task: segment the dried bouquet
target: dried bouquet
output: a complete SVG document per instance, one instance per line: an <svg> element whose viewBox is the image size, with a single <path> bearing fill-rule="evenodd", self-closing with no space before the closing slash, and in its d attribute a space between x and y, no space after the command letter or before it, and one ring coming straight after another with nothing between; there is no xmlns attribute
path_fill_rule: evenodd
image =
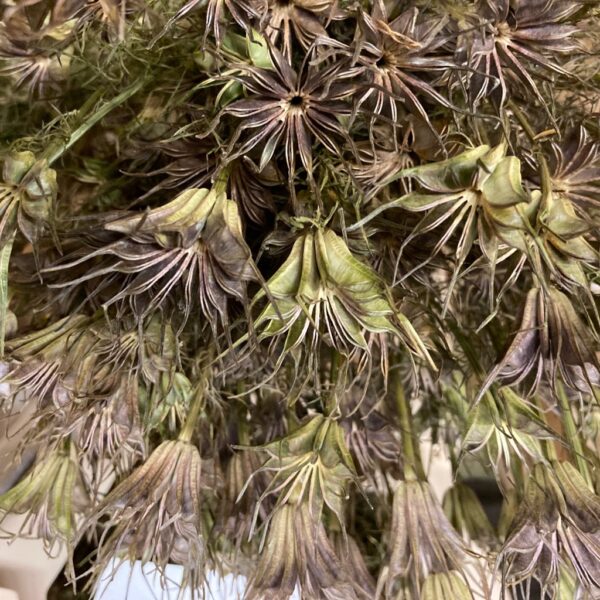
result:
<svg viewBox="0 0 600 600"><path fill-rule="evenodd" d="M285 600L295 592L307 600L542 598L567 600L600 598L600 8L595 0L0 0L0 412L8 434L21 436L20 453L1 457L5 470L35 456L0 497L0 514L26 514L19 535L43 538L49 550L65 544L70 553L67 575L88 598L106 567L125 561L182 566L184 592L201 597L208 572L246 577L245 600ZM491 523L472 484L474 479L490 481L505 499L499 520ZM453 483L442 498L431 473L428 447L450 464ZM72 556L83 542L94 549L83 565Z"/></svg>

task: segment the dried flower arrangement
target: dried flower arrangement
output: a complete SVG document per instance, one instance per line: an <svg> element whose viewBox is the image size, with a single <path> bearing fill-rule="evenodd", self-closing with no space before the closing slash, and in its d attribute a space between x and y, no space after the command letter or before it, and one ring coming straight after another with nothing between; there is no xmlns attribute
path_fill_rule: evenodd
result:
<svg viewBox="0 0 600 600"><path fill-rule="evenodd" d="M209 570L247 576L246 600L287 600L296 588L304 599L470 599L490 597L495 579L506 595L567 599L600 597L600 141L599 8L594 0L1 0L0 5L0 333L2 418L28 411L21 449L38 451L29 471L0 498L0 511L28 514L22 532L73 549L86 537L94 545L89 586L112 559L183 565L184 586L197 595ZM456 481L442 500L433 493L419 443L427 437L448 458ZM505 501L499 524L492 526L467 480L473 471L496 480Z"/></svg>

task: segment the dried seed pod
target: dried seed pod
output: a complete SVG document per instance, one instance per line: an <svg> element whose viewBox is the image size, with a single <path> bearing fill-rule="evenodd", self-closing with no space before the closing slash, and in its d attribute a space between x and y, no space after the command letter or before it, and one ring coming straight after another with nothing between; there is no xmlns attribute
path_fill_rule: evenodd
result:
<svg viewBox="0 0 600 600"><path fill-rule="evenodd" d="M597 142L584 127L581 126L568 134L561 143L551 143L551 152L548 159L553 189L556 193L563 195L579 210L593 209L597 208L600 191L600 146Z"/></svg>
<svg viewBox="0 0 600 600"><path fill-rule="evenodd" d="M224 497L220 506L217 527L223 531L224 543L228 546L233 546L236 551L236 557L239 556L239 551L243 544L248 544L252 538L253 518L256 498L261 498L268 486L270 478L268 472L261 470L261 462L260 457L257 453L250 451L241 451L233 455L226 466L224 476ZM267 519L272 507L272 502L264 501L260 505L259 515L262 521Z"/></svg>
<svg viewBox="0 0 600 600"><path fill-rule="evenodd" d="M389 296L382 281L372 269L354 257L342 239L331 230L318 228L297 239L287 260L267 283L267 288L273 299L257 317L256 324L260 340L285 336L283 351L278 361L279 366L289 351L305 347L312 358L321 340L344 354L351 356L370 354L367 337L374 334L390 334L396 336L416 355L433 365L428 352L408 318L396 309ZM262 298L265 292L259 292L253 302Z"/></svg>
<svg viewBox="0 0 600 600"><path fill-rule="evenodd" d="M554 590L558 582L559 568L563 563L570 563L581 585L587 590L597 590L600 586L600 498L590 490L582 476L570 463L562 462L552 464L553 470L547 465L538 464L527 484L524 497L517 510L511 524L499 558L508 585L517 586L531 577L538 580L543 589Z"/></svg>
<svg viewBox="0 0 600 600"><path fill-rule="evenodd" d="M3 517L8 513L27 514L18 534L27 534L44 539L45 544L50 550L58 543L73 544L78 530L77 516L82 516L90 501L86 494L75 443L67 442L39 455L30 471L11 489L0 496L0 511Z"/></svg>
<svg viewBox="0 0 600 600"><path fill-rule="evenodd" d="M354 58L356 64L352 70L361 80L361 93L358 99L358 108L364 104L370 108L375 115L384 114L394 122L398 122L398 106L401 102L408 110L432 127L423 101L450 107L450 101L435 89L428 76L454 68L454 64L438 52L444 41L441 33L446 23L444 18L424 18L414 6L397 15L397 6L388 7L382 2L373 2L370 14L360 11L355 47L347 47L346 52Z"/></svg>
<svg viewBox="0 0 600 600"><path fill-rule="evenodd" d="M332 534L333 544L337 555L344 566L346 571L351 577L350 582L360 600L366 600L376 597L376 584L366 565L363 555L354 537L338 532Z"/></svg>
<svg viewBox="0 0 600 600"><path fill-rule="evenodd" d="M305 597L317 600L357 600L362 596L358 596L351 583L351 576L347 571L346 566L335 553L333 546L320 519L315 517L306 501L295 504L283 504L277 508L270 522L265 544L256 571L251 579L250 586L245 596L246 600L285 600L291 596L297 584Z"/></svg>
<svg viewBox="0 0 600 600"><path fill-rule="evenodd" d="M151 319L140 329L124 322L122 330L115 330L97 313L93 318L75 314L60 320L40 330L10 340L7 345L13 364L3 379L11 387L7 400L18 403L18 407L29 401L36 405L41 413L57 410L64 411L76 405L85 409L89 400L116 392L123 381L117 375L134 373L147 382L157 382L161 374L171 369L174 359L175 345L171 328L158 317Z"/></svg>
<svg viewBox="0 0 600 600"><path fill-rule="evenodd" d="M528 64L532 62L547 71L562 74L568 73L556 60L562 55L567 55L581 49L576 37L579 30L574 18L581 9L581 4L574 0L562 0L558 2L548 3L538 0L523 0L514 4L508 0L497 2L483 0L476 6L479 10L470 14L469 25L458 43L459 58L466 61L473 70L467 76L471 102L475 107L491 94L498 107L502 107L515 87L520 86L533 95L544 105L543 97L534 77L539 77L539 73L528 68Z"/></svg>
<svg viewBox="0 0 600 600"><path fill-rule="evenodd" d="M427 577L424 583L421 598L424 600L444 600L451 598L458 600L472 600L473 596L464 580L459 573L451 572L446 573L434 574Z"/></svg>
<svg viewBox="0 0 600 600"><path fill-rule="evenodd" d="M525 466L531 461L535 463L544 459L544 455L541 440L553 440L557 436L544 421L543 414L530 402L520 396L507 386L496 393L486 393L481 400L469 413L466 424L467 428L463 438L463 452L486 450L490 463L496 473L514 462L516 456Z"/></svg>
<svg viewBox="0 0 600 600"><path fill-rule="evenodd" d="M385 576L386 597L393 598L398 581L409 582L412 590L419 590L425 578L432 573L455 571L463 572L465 560L468 556L465 543L451 525L438 502L433 495L428 483L416 480L399 481L394 496L392 511L392 522L390 532L390 551L389 566Z"/></svg>
<svg viewBox="0 0 600 600"><path fill-rule="evenodd" d="M75 314L64 318L38 331L10 340L7 347L11 355L12 361L11 367L3 378L9 387L9 393L5 400L5 406L10 402L7 410L11 410L14 404L18 408L28 401L34 402L41 410L52 404L59 408L70 403L70 382L82 356L88 354L87 350L93 345L93 336L89 335L88 328L92 320L82 315Z"/></svg>
<svg viewBox="0 0 600 600"><path fill-rule="evenodd" d="M347 484L356 477L353 461L345 445L342 429L336 420L319 414L306 420L299 428L280 439L254 448L266 453L268 458L258 472L265 472L271 476L268 486L261 496L261 501L276 493L278 504L296 504L305 503L316 521L320 518L325 507L329 508L336 516L340 525L344 523L343 506L347 493Z"/></svg>
<svg viewBox="0 0 600 600"><path fill-rule="evenodd" d="M585 290L589 289L588 273L593 272L599 259L599 254L586 239L585 235L592 229L594 223L577 216L574 208L564 196L554 194L546 199L546 204L543 214L539 215L538 219L541 223L541 230L538 236L542 250L540 254L548 269L565 289L575 284Z"/></svg>
<svg viewBox="0 0 600 600"><path fill-rule="evenodd" d="M396 475L402 459L400 443L390 422L374 409L356 410L352 407L353 414L351 418L342 419L341 424L345 432L345 438L348 449L356 462L359 474L374 483L383 472L390 471Z"/></svg>
<svg viewBox="0 0 600 600"><path fill-rule="evenodd" d="M223 115L232 115L242 119L230 143L229 160L246 155L261 143L263 148L258 167L260 173L271 160L278 146L282 145L285 149L285 156L289 172L289 182L293 181L296 165L296 152L309 177L313 174L312 140L316 139L331 153L340 155L339 141L347 134L337 118L350 115L351 107L345 100L353 93L353 85L339 81L340 66L336 64L321 69L308 65L306 73L296 73L285 57L277 50L270 47L273 69L259 68L250 66L242 68L241 83L249 93L249 97L230 104L223 111ZM234 151L237 141L242 138L241 146Z"/></svg>
<svg viewBox="0 0 600 600"><path fill-rule="evenodd" d="M111 376L106 384L107 393L96 389L97 399L68 414L65 431L73 431L72 435L81 451L95 467L92 474L93 486L97 487L105 477L103 466L107 460L118 476L129 471L136 462L145 455L145 447L140 420L138 392L139 384L135 376L130 374L117 373L115 377L118 382L114 383Z"/></svg>
<svg viewBox="0 0 600 600"><path fill-rule="evenodd" d="M492 526L475 492L466 484L459 482L450 488L446 493L443 500L443 509L451 524L463 537L468 542L474 542L479 545L486 547L494 545L496 537Z"/></svg>
<svg viewBox="0 0 600 600"><path fill-rule="evenodd" d="M29 243L35 244L43 231L49 224L57 192L56 172L48 167L47 161L43 159L38 160L32 152L25 151L10 154L4 159L0 184L0 356L4 355L4 339L10 312L8 308L8 275L9 263L17 230L26 238Z"/></svg>
<svg viewBox="0 0 600 600"><path fill-rule="evenodd" d="M11 154L4 159L0 189L0 214L2 218L0 230L0 245L4 246L16 227L21 231L28 241L33 243L41 231L42 227L50 221L53 206L57 193L56 171L48 167L46 160L36 158L32 152L26 151Z"/></svg>
<svg viewBox="0 0 600 600"><path fill-rule="evenodd" d="M450 244L454 247L455 265L445 306L447 305L465 262L472 253L474 242L478 240L481 251L490 264L494 265L499 258L501 248L511 247L526 252L527 248L525 235L532 207L522 186L520 162L515 156L506 156L506 146L502 145L492 148L482 145L446 160L404 169L395 174L389 181L404 177L414 178L421 188L389 202L380 205L368 215L347 229L354 230L369 222L388 209L397 208L424 215L401 244L403 248L414 240L445 225L428 257L420 266L424 266ZM453 237L457 237L456 243L452 242Z"/></svg>
<svg viewBox="0 0 600 600"><path fill-rule="evenodd" d="M135 313L142 319L161 309L169 311L184 327L194 309L199 309L216 336L223 330L229 335L228 300L232 298L247 306L246 284L257 279L257 272L242 234L237 205L216 189L189 189L165 205L145 213L136 213L102 223L102 232L98 235L88 231L80 234L83 244L81 249L47 272L70 270L91 261L94 266L78 278L66 283L54 284L54 287L73 286L90 280L99 282L94 296L116 280L117 292L109 295L103 304L104 308L130 302Z"/></svg>
<svg viewBox="0 0 600 600"><path fill-rule="evenodd" d="M489 374L478 395L478 401L496 379L514 385L531 378L531 389L535 391L544 375L553 384L557 371L567 384L575 389L587 391L600 384L600 368L595 349L597 344L593 330L586 326L574 308L572 302L564 293L553 287L546 289L534 287L528 293L524 306L519 330L512 340L503 357Z"/></svg>
<svg viewBox="0 0 600 600"><path fill-rule="evenodd" d="M214 486L214 478L210 471L206 472L197 447L188 442L175 440L164 442L153 451L146 461L114 488L94 510L88 519L88 527L101 522L106 528L106 533L100 538L97 563L99 574L114 555L132 561L153 562L161 571L170 563L180 564L184 568L182 586L197 589L204 579L204 566L207 558L202 509L202 489Z"/></svg>

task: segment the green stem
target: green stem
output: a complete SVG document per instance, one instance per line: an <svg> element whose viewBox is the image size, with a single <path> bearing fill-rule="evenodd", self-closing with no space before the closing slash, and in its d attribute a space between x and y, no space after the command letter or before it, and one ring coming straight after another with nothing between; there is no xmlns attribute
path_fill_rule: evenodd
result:
<svg viewBox="0 0 600 600"><path fill-rule="evenodd" d="M250 446L250 434L249 430L248 423L245 417L245 410L240 409L237 422L238 436L238 441L241 446Z"/></svg>
<svg viewBox="0 0 600 600"><path fill-rule="evenodd" d="M212 186L215 193L226 193L231 168L228 165L219 171L215 178Z"/></svg>
<svg viewBox="0 0 600 600"><path fill-rule="evenodd" d="M422 480L426 479L420 455L416 448L415 440L412 425L412 415L409 403L405 396L404 389L401 379L397 372L393 374L395 398L402 438L404 469L404 473L405 479L413 479L417 477Z"/></svg>
<svg viewBox="0 0 600 600"><path fill-rule="evenodd" d="M12 251L13 243L15 238L16 230L13 230L11 234L6 237L5 243L0 249L0 336L0 357L4 357L4 349L8 310L9 300L8 271L9 263Z"/></svg>
<svg viewBox="0 0 600 600"><path fill-rule="evenodd" d="M329 388L325 395L325 400L323 408L326 416L331 416L338 407L338 404L336 392L338 380L340 373L343 357L335 348L331 348L331 364Z"/></svg>
<svg viewBox="0 0 600 600"><path fill-rule="evenodd" d="M558 456L555 444L557 440L553 439L545 439L540 442L545 456L548 461L558 461ZM556 431L556 423L553 424L551 420L548 416L548 408L547 402L538 395L535 403L539 410L547 426L548 430L552 431Z"/></svg>
<svg viewBox="0 0 600 600"><path fill-rule="evenodd" d="M513 101L509 101L507 105L511 110L527 136L533 145L538 146L538 142L535 131L534 131L525 115L516 105Z"/></svg>
<svg viewBox="0 0 600 600"><path fill-rule="evenodd" d="M246 417L247 408L244 402L240 399L237 404L237 422L238 438L239 444L245 446L249 445L250 440L250 436L248 424ZM244 386L242 382L239 382L236 387L237 394L242 395L244 391Z"/></svg>
<svg viewBox="0 0 600 600"><path fill-rule="evenodd" d="M181 430L178 439L184 442L190 442L197 423L200 412L204 403L203 385L199 385L196 391L186 418L184 425Z"/></svg>
<svg viewBox="0 0 600 600"><path fill-rule="evenodd" d="M46 152L44 157L49 166L58 159L75 144L93 127L98 123L115 108L123 103L140 90L143 84L143 80L141 79L135 83L114 98L103 105L86 118L84 116L95 104L98 99L102 94L102 90L97 91L79 110L79 114L85 120L70 135L67 141L59 141L51 145Z"/></svg>
<svg viewBox="0 0 600 600"><path fill-rule="evenodd" d="M547 291L547 284L541 258L541 254L545 257L547 265L552 265L553 261L548 258L546 249L539 235L539 228L544 226L542 219L552 207L554 201L552 191L553 187L549 167L540 142L540 136L536 134L525 114L510 100L508 105L532 144L538 164L538 170L540 179L541 195L540 204L537 214L535 228L529 223L528 219L523 218L523 222L533 241L533 248L527 253L542 287Z"/></svg>
<svg viewBox="0 0 600 600"><path fill-rule="evenodd" d="M558 456L555 445L555 442L551 440L546 440L544 442L546 450L545 454L548 461L553 462L558 462Z"/></svg>
<svg viewBox="0 0 600 600"><path fill-rule="evenodd" d="M541 206L546 210L550 210L553 204L552 187L552 183L548 165L546 158L540 148L536 153L539 165L539 171L541 186Z"/></svg>
<svg viewBox="0 0 600 600"><path fill-rule="evenodd" d="M576 424L573 417L565 390L561 381L557 379L556 384L557 398L562 418L565 436L578 467L581 474L589 485L592 486L592 481L587 463L584 457L584 453L583 448Z"/></svg>
<svg viewBox="0 0 600 600"><path fill-rule="evenodd" d="M512 111L534 148L536 156L538 160L542 196L541 201L541 206L546 209L551 208L552 198L552 183L546 158L541 148L540 139L533 129L526 116L516 105L514 102L510 101L508 105Z"/></svg>

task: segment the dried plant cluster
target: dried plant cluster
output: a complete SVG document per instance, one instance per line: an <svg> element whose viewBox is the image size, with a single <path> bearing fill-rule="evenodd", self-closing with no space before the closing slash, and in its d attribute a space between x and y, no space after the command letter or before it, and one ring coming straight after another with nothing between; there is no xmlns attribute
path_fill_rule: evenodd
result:
<svg viewBox="0 0 600 600"><path fill-rule="evenodd" d="M303 599L491 599L494 587L508 598L534 597L540 587L549 599L600 599L600 268L600 76L598 69L600 10L593 0L1 0L0 5L0 354L0 410L11 435L22 435L21 454L1 459L17 463L34 448L36 456L28 472L0 497L0 511L27 514L21 533L73 549L86 538L96 549L88 565L93 583L112 559L183 565L184 586L198 592L209 570L247 576L246 600L285 600L297 589ZM442 499L434 494L420 443L428 439L453 467L454 484ZM505 501L499 523L491 525L468 481L475 476L495 479Z"/></svg>

